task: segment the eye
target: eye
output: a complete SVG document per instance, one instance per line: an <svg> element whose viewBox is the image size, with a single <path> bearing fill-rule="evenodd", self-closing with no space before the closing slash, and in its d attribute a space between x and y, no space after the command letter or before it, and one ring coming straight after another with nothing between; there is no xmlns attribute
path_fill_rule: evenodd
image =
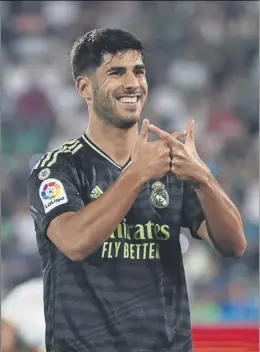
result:
<svg viewBox="0 0 260 352"><path fill-rule="evenodd" d="M140 69L136 70L135 74L138 76L146 75L145 74L145 70L143 69Z"/></svg>
<svg viewBox="0 0 260 352"><path fill-rule="evenodd" d="M120 71L113 71L109 73L109 76L123 76L124 72Z"/></svg>

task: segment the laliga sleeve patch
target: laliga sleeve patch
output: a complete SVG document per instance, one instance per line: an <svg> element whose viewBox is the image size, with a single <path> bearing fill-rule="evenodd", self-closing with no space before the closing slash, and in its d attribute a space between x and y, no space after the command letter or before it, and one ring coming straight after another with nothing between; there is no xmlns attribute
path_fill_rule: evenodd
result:
<svg viewBox="0 0 260 352"><path fill-rule="evenodd" d="M47 213L58 206L59 206L68 202L68 200L66 192L62 183L58 180L53 178L50 178L41 183L41 185L39 191L39 195L44 207L45 213Z"/></svg>

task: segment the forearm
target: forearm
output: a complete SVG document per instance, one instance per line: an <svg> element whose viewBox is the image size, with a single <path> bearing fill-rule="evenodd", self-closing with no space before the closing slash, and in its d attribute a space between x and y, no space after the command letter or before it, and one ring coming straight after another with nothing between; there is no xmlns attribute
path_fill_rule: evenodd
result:
<svg viewBox="0 0 260 352"><path fill-rule="evenodd" d="M236 257L242 255L246 247L246 239L245 239L241 217L236 207L222 189L213 176L208 175L196 190L197 195L200 201L209 229L209 235L212 242L218 252L226 257Z"/></svg>
<svg viewBox="0 0 260 352"><path fill-rule="evenodd" d="M15 346L16 336L16 331L14 326L10 323L4 319L2 317L1 322L1 351L4 352L12 352Z"/></svg>
<svg viewBox="0 0 260 352"><path fill-rule="evenodd" d="M134 202L139 192L143 182L132 166L130 165L122 174L114 184L98 198L77 212L68 214L63 214L56 220L51 223L49 231L51 239L67 256L74 260L81 260L92 253L104 243L122 220L129 210Z"/></svg>

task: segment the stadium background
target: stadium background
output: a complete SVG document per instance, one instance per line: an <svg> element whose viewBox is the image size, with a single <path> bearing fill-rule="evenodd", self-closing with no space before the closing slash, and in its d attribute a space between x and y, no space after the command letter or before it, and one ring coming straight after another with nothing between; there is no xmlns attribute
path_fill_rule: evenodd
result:
<svg viewBox="0 0 260 352"><path fill-rule="evenodd" d="M196 2L110 1L103 2L57 1L6 1L1 3L2 25L2 154L3 169L1 178L2 200L2 299L16 285L40 274L40 266L32 220L29 215L26 191L26 181L31 168L45 151L54 149L69 139L79 136L85 129L88 121L87 106L77 95L72 79L69 62L69 51L74 40L81 34L94 28L115 27L130 30L144 40L149 53L147 60L147 71L150 93L144 115L161 128L174 131L184 127L190 117L195 118L196 141L199 153L242 213L248 244L247 251L240 260L224 260L205 244L191 240L188 233L182 240L196 346L200 346L196 351L221 351L221 344L224 340L235 339L222 350L226 352L254 351L244 345L257 336L226 330L230 327L242 326L250 333L250 326L256 326L259 316L259 204L258 169L259 144L258 107L258 71L259 67L258 44L259 2L230 2L200 1ZM225 329L219 335L218 326ZM200 330L203 325L207 330Z"/></svg>

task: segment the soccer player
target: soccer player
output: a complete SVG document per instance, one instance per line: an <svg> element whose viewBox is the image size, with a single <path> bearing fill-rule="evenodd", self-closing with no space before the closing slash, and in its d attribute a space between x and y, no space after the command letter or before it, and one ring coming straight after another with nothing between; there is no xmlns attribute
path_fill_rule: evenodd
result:
<svg viewBox="0 0 260 352"><path fill-rule="evenodd" d="M138 136L138 123L148 92L145 67L145 53L141 42L133 35L125 31L116 29L92 30L81 37L74 44L71 54L72 71L78 93L87 102L89 114L89 124L83 136L66 143L58 150L45 154L31 172L29 179L29 193L31 214L34 218L40 254L42 259L45 291L44 297L46 324L46 352L178 352L187 352L192 350L189 306L179 236L181 227L189 228L193 237L207 240L223 255L230 257L242 256L246 246L241 219L235 206L212 177L208 169L196 153L192 120L185 131L171 135L152 125L145 118ZM152 143L147 140L149 131L160 137ZM181 137L185 137L185 144L180 141Z"/></svg>
<svg viewBox="0 0 260 352"><path fill-rule="evenodd" d="M35 278L37 279L32 279L18 285L4 298L1 304L1 352L12 352L15 350L17 339L25 347L36 352L44 352L45 336L44 305L43 307L43 283L42 278Z"/></svg>

